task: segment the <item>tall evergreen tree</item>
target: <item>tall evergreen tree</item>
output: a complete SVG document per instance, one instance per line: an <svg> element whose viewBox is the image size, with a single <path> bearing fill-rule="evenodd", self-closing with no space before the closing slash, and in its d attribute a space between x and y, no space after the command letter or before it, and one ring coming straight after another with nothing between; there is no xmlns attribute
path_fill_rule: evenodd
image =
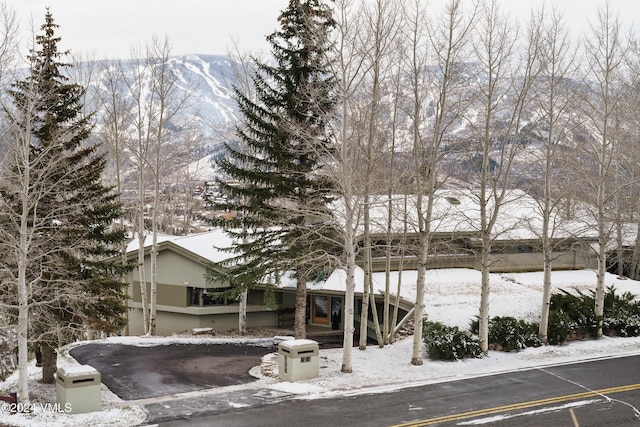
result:
<svg viewBox="0 0 640 427"><path fill-rule="evenodd" d="M218 184L230 198L216 206L238 214L223 224L235 240L234 255L223 265L229 273L227 277L239 290L257 283L272 283L288 272L294 272L297 284L296 301L295 334L298 339L306 337L306 284L308 277L327 261L323 238L323 222L316 219L328 217L327 205L333 191L331 181L319 171L322 157L333 150L328 133L328 122L334 113L333 82L327 62L327 53L330 47L329 35L335 24L331 9L320 0L291 0L279 17L280 29L267 37L276 64L257 62L254 78L255 98L251 99L236 87L235 94L242 118L237 134L241 143L226 145L229 155L217 162L225 177Z"/></svg>
<svg viewBox="0 0 640 427"><path fill-rule="evenodd" d="M3 213L3 236L27 234L30 244L21 249L28 251L22 262L5 258L4 270L24 268L28 285L29 339L42 347L43 356L43 381L52 383L56 365L54 349L72 340L88 329L98 330L108 333L120 330L124 325L126 289L122 280L125 267L107 259L117 254L124 237L124 231L114 227L115 220L121 216L121 205L112 189L102 184L101 177L106 162L98 147L88 141L92 128L91 117L82 116L84 88L69 82L62 72L68 65L60 60L67 53L58 51L59 37L55 36L56 23L48 10L40 34L36 36L37 47L31 51L29 72L25 79L15 83L10 93L14 105L5 109L11 136L6 144L14 144L12 151L19 152L21 144L29 155L11 157L5 169L0 192L7 206ZM3 253L11 253L10 242L5 240ZM28 219L22 228L18 229L21 217ZM8 274L16 278L20 274Z"/></svg>

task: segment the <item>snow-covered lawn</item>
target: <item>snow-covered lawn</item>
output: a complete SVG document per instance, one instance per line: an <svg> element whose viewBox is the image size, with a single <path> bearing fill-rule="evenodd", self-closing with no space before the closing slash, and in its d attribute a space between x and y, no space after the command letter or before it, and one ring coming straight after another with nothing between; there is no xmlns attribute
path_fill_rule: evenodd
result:
<svg viewBox="0 0 640 427"><path fill-rule="evenodd" d="M352 359L353 374L340 374L342 349L321 350L319 355L320 375L315 379L292 383L261 377L257 366L251 372L262 379L249 387L259 386L299 394L301 398L311 399L339 394L343 395L375 390L457 379L517 369L595 358L640 353L640 338L606 338L596 341L573 342L567 345L534 348L515 353L491 352L488 357L454 362L442 362L425 359L422 366L411 366L411 337L382 348L370 346L363 352L354 347ZM480 273L473 270L459 269L431 270L427 278L428 288L426 300L427 312L430 319L466 329L478 310L480 290ZM132 426L144 422L144 413L139 407L126 405L102 385L102 411L88 414L69 415L38 410L30 414L0 415L0 422L18 426L86 426L90 425L111 426ZM492 274L491 316L510 316L535 321L539 315L542 291L542 274L538 273ZM587 290L595 287L595 273L589 270L553 272L554 288ZM44 386L36 381L40 373L32 364L30 380L34 403L55 403L55 385ZM175 342L210 342L213 338L148 338L126 337L106 340L134 345L157 345ZM619 294L628 291L640 296L640 282L620 279L608 274L605 285L615 287ZM0 391L16 390L17 378L15 374L0 385ZM72 366L78 364L63 351L58 366ZM404 271L403 280L407 289L411 290L411 282L415 280L415 273Z"/></svg>

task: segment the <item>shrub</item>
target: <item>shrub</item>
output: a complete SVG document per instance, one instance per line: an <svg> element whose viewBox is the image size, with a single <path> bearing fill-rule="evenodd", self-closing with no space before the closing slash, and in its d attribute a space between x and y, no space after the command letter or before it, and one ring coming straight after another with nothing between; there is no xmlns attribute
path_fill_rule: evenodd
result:
<svg viewBox="0 0 640 427"><path fill-rule="evenodd" d="M584 333L595 338L599 319L595 315L595 292L591 291L589 296L579 292L575 296L561 289L560 293L551 295L549 330L549 344L561 344L569 333ZM635 296L628 292L617 295L614 287L608 287L605 294L604 303L603 332L607 334L627 337L640 335L640 302L635 301ZM557 342L552 342L551 338L552 334ZM563 339L561 334L565 334Z"/></svg>
<svg viewBox="0 0 640 427"><path fill-rule="evenodd" d="M474 358L482 355L478 341L467 331L460 331L458 327L450 327L438 322L425 321L423 324L423 342L426 344L428 356L432 359L441 360L459 360L468 357Z"/></svg>
<svg viewBox="0 0 640 427"><path fill-rule="evenodd" d="M550 310L547 336L548 344L553 345L560 345L564 343L570 333L576 330L576 323L565 313L559 310L552 311Z"/></svg>
<svg viewBox="0 0 640 427"><path fill-rule="evenodd" d="M609 334L625 337L640 336L640 303L635 301L635 296L627 291L620 296L615 294L615 287L609 287L605 295L603 329Z"/></svg>
<svg viewBox="0 0 640 427"><path fill-rule="evenodd" d="M523 320L518 320L512 317L493 317L489 323L489 343L501 346L504 351L519 351L528 347L537 347L542 345L538 335L538 325L532 323L528 323Z"/></svg>
<svg viewBox="0 0 640 427"><path fill-rule="evenodd" d="M559 293L552 294L550 301L550 320L552 312L557 312L562 313L567 316L572 322L574 330L569 332L583 333L595 338L598 324L598 319L595 315L594 306L595 308L595 296L593 290L588 296L578 290L576 295L570 293L562 289Z"/></svg>
<svg viewBox="0 0 640 427"><path fill-rule="evenodd" d="M513 317L506 316L504 317L494 317L489 320L489 329L488 334L489 344L499 346L505 351L518 351L528 347L537 347L542 345L538 335L538 325L533 323L528 323L523 320L518 320ZM477 317L472 321L470 326L471 330L474 334L478 334L479 328L479 322Z"/></svg>

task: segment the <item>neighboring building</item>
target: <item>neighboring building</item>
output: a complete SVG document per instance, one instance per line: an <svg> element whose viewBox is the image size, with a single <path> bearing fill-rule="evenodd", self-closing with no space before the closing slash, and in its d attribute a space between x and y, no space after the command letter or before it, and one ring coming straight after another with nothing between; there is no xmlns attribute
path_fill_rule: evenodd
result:
<svg viewBox="0 0 640 427"><path fill-rule="evenodd" d="M472 190L448 190L437 190L434 202L428 268L467 268L480 269L480 255L482 244L479 226L480 220L479 196ZM491 272L539 271L543 269L543 260L541 239L542 231L541 207L531 196L519 190L509 191L493 231L493 241L491 255ZM411 195L393 195L390 202L388 196L380 196L371 201L371 235L373 256L372 271L385 271L387 262L386 254L390 235L391 260L392 271L402 269L409 270L417 268L418 239L417 227L418 221L415 208L416 198ZM574 269L593 268L597 265L592 246L598 241L592 230L585 229L582 223L575 221L560 221L556 218L552 241L554 269ZM390 227L388 209L391 204L393 212Z"/></svg>

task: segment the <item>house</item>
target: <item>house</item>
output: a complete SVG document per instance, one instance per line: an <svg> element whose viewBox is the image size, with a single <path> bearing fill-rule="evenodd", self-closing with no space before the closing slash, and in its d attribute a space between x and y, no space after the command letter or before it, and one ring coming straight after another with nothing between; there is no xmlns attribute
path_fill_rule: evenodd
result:
<svg viewBox="0 0 640 427"><path fill-rule="evenodd" d="M158 235L157 276L157 309L156 334L161 335L170 335L181 332L202 329L221 331L237 329L239 318L239 302L216 297L216 293L229 288L230 283L208 282L205 276L209 263L222 261L230 255L221 249L229 246L231 242L223 230L217 229L208 232L186 236ZM344 311L345 276L343 270L336 270L325 279L307 283L307 334L327 340L331 337L334 342L341 342ZM247 327L258 327L289 328L293 326L293 310L295 306L296 283L294 278L284 275L275 293L276 307L268 307L264 302L265 287L258 285L248 291ZM128 290L130 298L128 320L130 335L144 335L141 294L138 267L127 274ZM150 288L149 284L151 237L146 237L144 249L145 268L147 293ZM360 268L355 273L358 286L356 294L356 311L360 308L364 273ZM138 243L135 239L128 245L127 260L134 262L138 257ZM403 300L399 315L404 316L414 304ZM382 301L382 293L375 297Z"/></svg>
<svg viewBox="0 0 640 427"><path fill-rule="evenodd" d="M231 255L222 249L234 245L223 230L216 230L188 236L159 236L157 263L157 334L164 335L201 328L209 328L220 331L238 328L239 302L218 297L216 293L229 288L231 283L210 282L205 278L207 267L211 262L220 262ZM440 190L436 195L431 246L428 268L479 268L479 253L481 246L478 199L471 191ZM492 272L541 270L543 265L540 238L541 223L538 204L524 192L512 191L495 227L491 259ZM411 196L378 197L371 205L371 229L373 242L373 272L385 271L387 262L386 248L392 248L390 262L392 271L417 269L417 236L415 209L403 209L416 201ZM335 270L327 277L307 282L307 329L341 332L344 316L345 279L343 270ZM296 285L294 279L284 275L275 291L276 307L269 307L264 303L265 287L258 284L248 292L247 327L292 327ZM554 231L554 269L579 269L594 267L594 260L590 252L594 240L575 224L568 222ZM130 301L129 334L143 334L142 304L138 271L136 267L128 276ZM397 304L399 325L413 307L413 300L401 297L390 299ZM364 274L359 268L356 275L355 306L357 323L361 304ZM134 261L138 256L138 243L135 239L128 247L127 258ZM150 271L150 237L144 246L146 276ZM382 318L384 292L375 292L378 317ZM392 225L388 226L388 207L394 206Z"/></svg>
<svg viewBox="0 0 640 427"><path fill-rule="evenodd" d="M230 283L208 282L205 278L208 264L221 261L229 254L219 249L230 245L229 239L221 229L188 236L170 236L162 235L158 237L157 274L157 334L166 335L197 328L212 328L216 330L226 330L238 328L239 303L218 297L215 293L230 288ZM129 333L133 335L144 334L141 292L138 267L128 273L129 295ZM264 289L252 289L248 296L247 312L252 314L248 317L248 326L277 324L277 313L264 305ZM151 237L147 235L144 248L144 268L148 292L150 288L149 277L151 269L150 255ZM138 241L134 240L128 245L127 258L131 262L139 257Z"/></svg>
<svg viewBox="0 0 640 427"><path fill-rule="evenodd" d="M231 287L229 283L211 282L206 279L206 271L211 262L221 262L230 254L221 249L231 246L231 242L223 230L217 229L212 231L188 236L175 236L159 235L158 240L157 271L157 335L168 335L201 328L208 328L219 331L238 329L239 303L215 295ZM247 327L290 327L293 323L293 309L295 305L295 280L284 276L276 293L276 307L268 307L264 302L265 288L259 285L249 290L247 301ZM341 329L343 316L344 285L337 284L336 273L325 280L308 283L308 326L316 327L316 332L323 329L327 332ZM128 273L128 292L130 297L128 319L130 335L144 335L141 292L138 267ZM150 260L151 238L146 237L144 249L144 265L147 293L150 289L149 276L151 269ZM127 260L134 262L138 257L138 241L134 240L128 245Z"/></svg>

